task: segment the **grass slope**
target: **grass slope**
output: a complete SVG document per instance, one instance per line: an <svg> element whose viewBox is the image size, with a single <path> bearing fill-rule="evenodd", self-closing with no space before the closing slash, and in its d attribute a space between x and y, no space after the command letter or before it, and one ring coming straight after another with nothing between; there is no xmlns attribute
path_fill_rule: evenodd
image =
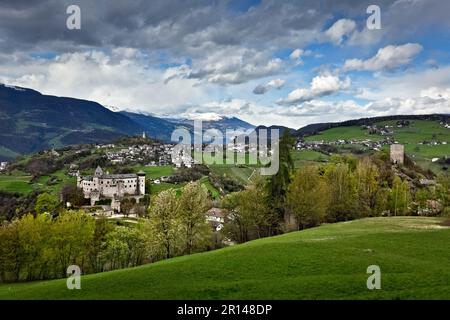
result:
<svg viewBox="0 0 450 320"><path fill-rule="evenodd" d="M80 290L68 290L64 279L51 281L15 284L4 284L0 286L0 299L237 299L411 299L415 298L434 299L450 299L450 252L449 248L450 228L440 227L438 218L395 217L391 218L373 218L327 225L312 229L254 241L248 243L210 252L175 258L144 266L105 273L83 276ZM382 274L381 290L370 291L366 287L367 267L374 264L380 266Z"/></svg>

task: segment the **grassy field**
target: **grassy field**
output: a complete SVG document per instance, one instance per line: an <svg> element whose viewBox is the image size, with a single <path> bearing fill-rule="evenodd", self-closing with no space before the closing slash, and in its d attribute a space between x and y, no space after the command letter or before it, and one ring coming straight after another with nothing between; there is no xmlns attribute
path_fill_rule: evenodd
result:
<svg viewBox="0 0 450 320"><path fill-rule="evenodd" d="M294 162L294 166L297 168L303 166L303 165L314 164L318 162L324 162L328 161L329 157L323 153L312 150L307 150L297 151L297 150L292 152L292 158Z"/></svg>
<svg viewBox="0 0 450 320"><path fill-rule="evenodd" d="M141 170L146 173L146 178L149 179L155 179L159 178L163 176L169 176L173 174L174 168L174 167L170 165L167 165L163 166L138 166L134 167L137 171Z"/></svg>
<svg viewBox="0 0 450 320"><path fill-rule="evenodd" d="M19 193L23 194L33 191L33 186L29 183L31 176L22 173L20 174L10 175L0 174L0 190L15 193Z"/></svg>
<svg viewBox="0 0 450 320"><path fill-rule="evenodd" d="M200 179L201 184L202 184L207 188L210 193L212 198L214 199L218 199L220 197L220 193L219 192L211 183L210 179L207 177L202 177L204 178Z"/></svg>
<svg viewBox="0 0 450 320"><path fill-rule="evenodd" d="M40 190L43 192L49 192L57 195L63 186L67 184L76 184L76 178L67 175L64 170L59 170L50 175L44 176L39 177L36 181L31 182L31 176L21 172L15 172L11 175L1 174L0 177L0 190L10 192L14 192L24 194L26 194L34 190Z"/></svg>
<svg viewBox="0 0 450 320"><path fill-rule="evenodd" d="M182 188L185 184L185 183L176 184L168 183L162 183L158 184L151 184L151 187L150 194L157 194L162 191L170 189L175 189L177 190Z"/></svg>
<svg viewBox="0 0 450 320"><path fill-rule="evenodd" d="M257 167L248 166L244 165L242 166L230 165L210 165L209 167L212 173L221 176L226 176L230 178L234 179L243 184L248 184L248 179L252 174Z"/></svg>
<svg viewBox="0 0 450 320"><path fill-rule="evenodd" d="M67 290L65 279L51 281L0 285L0 299L7 299L450 299L450 252L449 248L450 228L439 226L439 218L400 217L373 218L327 225L312 229L254 241L210 252L175 258L140 267L84 276L81 280L81 290ZM369 265L378 265L381 269L381 290L368 290L365 284L369 275L366 271Z"/></svg>
<svg viewBox="0 0 450 320"><path fill-rule="evenodd" d="M349 126L347 127L338 127L329 129L324 131L317 135L310 136L305 138L306 141L318 141L323 140L326 142L335 141L341 139L345 140L354 139L361 140L370 139L374 141L384 138L380 135L370 135L365 129L361 129L361 127L357 126Z"/></svg>

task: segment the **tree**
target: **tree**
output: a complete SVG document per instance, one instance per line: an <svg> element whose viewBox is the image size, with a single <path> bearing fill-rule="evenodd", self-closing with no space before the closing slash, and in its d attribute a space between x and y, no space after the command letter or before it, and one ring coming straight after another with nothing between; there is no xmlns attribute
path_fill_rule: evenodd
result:
<svg viewBox="0 0 450 320"><path fill-rule="evenodd" d="M192 253L194 250L203 248L207 246L211 240L211 235L212 231L206 219L206 212L211 207L207 188L198 182L191 182L184 187L179 200L180 202L178 214L178 219L183 233L184 243L184 251L188 254Z"/></svg>
<svg viewBox="0 0 450 320"><path fill-rule="evenodd" d="M285 205L285 198L288 187L291 180L291 173L294 167L294 163L291 155L291 151L294 141L288 130L284 130L284 131L279 143L279 168L278 172L270 177L268 185L268 192L269 202L272 208L278 215L280 220L283 218Z"/></svg>
<svg viewBox="0 0 450 320"><path fill-rule="evenodd" d="M355 180L354 176L350 170L348 164L344 163L339 163L335 164L331 163L325 167L325 174L326 182L329 187L330 197L330 203L327 216L330 221L339 221L353 219L358 217Z"/></svg>
<svg viewBox="0 0 450 320"><path fill-rule="evenodd" d="M105 255L110 263L111 269L124 268L135 266L141 264L145 257L146 249L146 245L143 232L142 232L141 228L133 227L118 226L106 236L105 251Z"/></svg>
<svg viewBox="0 0 450 320"><path fill-rule="evenodd" d="M17 258L22 268L22 274L26 276L26 280L35 280L45 278L49 270L47 270L51 261L50 254L49 237L51 225L51 217L47 214L38 214L35 218L32 214L27 214L18 221L17 224L19 250L20 254Z"/></svg>
<svg viewBox="0 0 450 320"><path fill-rule="evenodd" d="M442 173L438 175L437 180L436 192L437 196L443 207L443 212L446 216L450 214L450 174L448 173Z"/></svg>
<svg viewBox="0 0 450 320"><path fill-rule="evenodd" d="M94 233L94 219L83 211L70 211L66 210L61 212L52 225L52 242L51 246L54 251L55 264L58 266L61 276L65 276L67 267L73 264L83 267L84 259L88 250L89 244L92 240Z"/></svg>
<svg viewBox="0 0 450 320"><path fill-rule="evenodd" d="M128 217L128 216L136 205L136 200L133 198L124 198L121 202L120 208L122 213L126 216Z"/></svg>
<svg viewBox="0 0 450 320"><path fill-rule="evenodd" d="M271 208L268 203L268 191L263 177L256 176L253 181L244 191L232 193L226 196L222 201L221 206L225 213L225 223L222 232L228 237L240 243L253 239L273 235L273 226L277 223L278 217L276 213Z"/></svg>
<svg viewBox="0 0 450 320"><path fill-rule="evenodd" d="M179 229L177 219L177 214L179 209L179 205L177 199L176 191L172 189L161 191L155 198L150 208L148 224L148 233L151 235L152 243L155 252L162 252L165 258L169 258L175 255L178 243L179 243Z"/></svg>
<svg viewBox="0 0 450 320"><path fill-rule="evenodd" d="M12 221L14 222L4 224L0 226L0 280L3 282L8 281L19 281L22 268L22 260L20 247L19 243L18 220Z"/></svg>
<svg viewBox="0 0 450 320"><path fill-rule="evenodd" d="M55 210L59 203L56 197L48 193L43 193L38 196L36 201L35 210L37 214L48 213L50 213Z"/></svg>
<svg viewBox="0 0 450 320"><path fill-rule="evenodd" d="M95 224L93 237L91 241L88 246L88 251L87 255L88 265L92 272L100 272L104 271L104 266L106 262L106 258L104 254L103 255L103 250L106 245L107 239L108 234L114 230L114 227L110 224L105 216L100 216L95 220Z"/></svg>
<svg viewBox="0 0 450 320"><path fill-rule="evenodd" d="M62 200L64 203L68 202L73 206L79 207L80 206L84 205L87 201L84 197L83 192L82 190L78 188L74 185L66 185L62 187L60 192Z"/></svg>
<svg viewBox="0 0 450 320"><path fill-rule="evenodd" d="M376 165L372 162L370 158L366 157L360 160L357 165L355 170L355 174L356 186L359 208L360 216L371 216L375 208L376 204L377 197L377 193L379 189L379 171Z"/></svg>
<svg viewBox="0 0 450 320"><path fill-rule="evenodd" d="M391 212L394 216L401 215L405 215L409 210L408 206L410 201L410 192L408 183L406 181L402 181L400 177L396 176L393 181L393 185L391 191L389 199L389 208Z"/></svg>
<svg viewBox="0 0 450 320"><path fill-rule="evenodd" d="M318 168L313 166L305 166L296 171L288 190L286 203L288 211L295 216L299 229L316 226L324 220L329 202L329 191L324 179L318 172Z"/></svg>

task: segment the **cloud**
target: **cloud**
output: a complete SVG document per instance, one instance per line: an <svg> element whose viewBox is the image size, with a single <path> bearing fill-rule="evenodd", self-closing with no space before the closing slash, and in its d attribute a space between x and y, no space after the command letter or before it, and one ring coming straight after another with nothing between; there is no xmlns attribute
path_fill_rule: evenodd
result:
<svg viewBox="0 0 450 320"><path fill-rule="evenodd" d="M352 90L357 84L360 94L354 97L372 100L375 113L396 106L405 110L408 103L419 106L418 101L434 109L447 94L448 82L438 79L448 79L447 52L436 42L448 35L450 2L441 0L413 1L396 1L382 0L382 30L367 30L364 19L367 5L364 1L271 0L261 1L245 11L235 12L227 5L229 0L155 0L151 2L140 0L129 2L102 0L76 0L81 7L82 29L77 31L67 31L65 10L70 1L50 0L29 0L26 4L12 0L1 0L0 5L0 81L35 88L45 93L96 100L104 104L155 113L178 114L189 111L209 117L232 113L250 122L266 124L283 124L295 126L309 122L338 119L372 112L363 105L352 105L347 101L333 103L326 113L330 102L318 102L320 98L345 90L350 84L350 78L339 79L335 76L318 76L307 88L295 90L277 104L268 101L272 95L256 96L251 92L262 93L278 88L275 83L269 85L268 80L283 77L287 83L297 83L310 75L310 70L321 67L318 63L322 62L329 69L352 57L354 52L371 52L375 45L382 49L373 58L347 60L346 70L366 70L370 71L391 70L411 63L416 55L400 46L383 47L387 44L403 44L432 35L426 47L433 54L424 55L424 60L434 58L437 63L430 63L426 74L417 74L412 69L403 74L383 73L365 80L365 74L352 77ZM313 60L300 71L296 67L308 54L308 48L318 57L326 55L326 61ZM338 54L322 45L328 41L341 47ZM304 114L291 120L284 111ZM280 50L291 54L287 57L279 54ZM406 103L408 98L416 101Z"/></svg>
<svg viewBox="0 0 450 320"><path fill-rule="evenodd" d="M185 65L167 69L166 83L175 78L195 79L204 82L222 85L239 84L252 80L276 74L282 71L285 65L281 59L277 58L271 58L268 54L245 48L226 48L226 49L212 53L204 59L200 59L195 62L192 67Z"/></svg>
<svg viewBox="0 0 450 320"><path fill-rule="evenodd" d="M276 104L283 105L293 105L316 99L320 97L331 95L342 90L348 89L350 87L351 81L349 77L347 77L342 81L338 76L332 75L320 75L313 78L309 88L300 88L290 92L286 98L278 100Z"/></svg>
<svg viewBox="0 0 450 320"><path fill-rule="evenodd" d="M177 113L179 107L189 103L193 104L206 102L207 97L206 92L207 88L194 87L195 80L185 79L175 79L164 85L164 80L167 75L163 69L148 67L148 58L125 48L108 53L97 51L90 51L82 53L67 53L48 60L42 60L37 63L33 59L23 60L6 65L0 65L0 82L26 87L30 87L47 94L62 96L67 96L96 101L102 104L116 107L160 113Z"/></svg>
<svg viewBox="0 0 450 320"><path fill-rule="evenodd" d="M311 123L330 122L336 122L367 117L394 115L413 114L450 113L450 99L441 98L435 99L427 96L403 99L401 98L386 98L364 104L359 104L353 100L334 101L312 100L299 105L291 106L287 108L279 109L275 109L271 111L271 118L287 117L290 120L285 120L284 125L289 125L297 128Z"/></svg>
<svg viewBox="0 0 450 320"><path fill-rule="evenodd" d="M411 63L415 56L419 54L423 49L422 45L415 43L408 43L400 46L390 45L378 50L377 54L371 58L366 60L354 59L346 60L344 66L344 70L348 71L352 70L365 71L371 71L392 70L404 65Z"/></svg>
<svg viewBox="0 0 450 320"><path fill-rule="evenodd" d="M280 79L274 79L270 81L263 85L258 85L253 91L254 94L264 94L272 89L280 89L284 86L285 82L284 80Z"/></svg>
<svg viewBox="0 0 450 320"><path fill-rule="evenodd" d="M325 35L327 36L330 41L337 45L341 44L344 39L353 33L356 29L356 25L355 21L348 19L341 19L337 21L329 28L329 29L325 31Z"/></svg>
<svg viewBox="0 0 450 320"><path fill-rule="evenodd" d="M304 50L300 49L296 49L293 51L292 52L289 57L292 60L296 60L300 58L304 53Z"/></svg>
<svg viewBox="0 0 450 320"><path fill-rule="evenodd" d="M424 98L426 97L437 100L442 99L450 100L450 88L445 88L431 87L426 89L425 89L420 92L420 96Z"/></svg>

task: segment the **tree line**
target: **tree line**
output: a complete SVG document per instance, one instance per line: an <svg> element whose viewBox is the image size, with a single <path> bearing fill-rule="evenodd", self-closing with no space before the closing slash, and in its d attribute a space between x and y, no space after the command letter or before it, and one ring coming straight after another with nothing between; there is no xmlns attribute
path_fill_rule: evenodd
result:
<svg viewBox="0 0 450 320"><path fill-rule="evenodd" d="M173 190L162 191L154 198L149 208L147 217L128 225L116 225L104 217L95 218L81 210L60 210L56 216L49 213L54 210L57 203L47 195L39 198L36 204L36 215L28 214L9 222L4 222L0 228L0 281L5 282L40 280L65 277L68 265L78 265L84 274L130 267L167 258L216 248L212 230L204 215L211 205L206 187L197 182L186 184L179 195Z"/></svg>

